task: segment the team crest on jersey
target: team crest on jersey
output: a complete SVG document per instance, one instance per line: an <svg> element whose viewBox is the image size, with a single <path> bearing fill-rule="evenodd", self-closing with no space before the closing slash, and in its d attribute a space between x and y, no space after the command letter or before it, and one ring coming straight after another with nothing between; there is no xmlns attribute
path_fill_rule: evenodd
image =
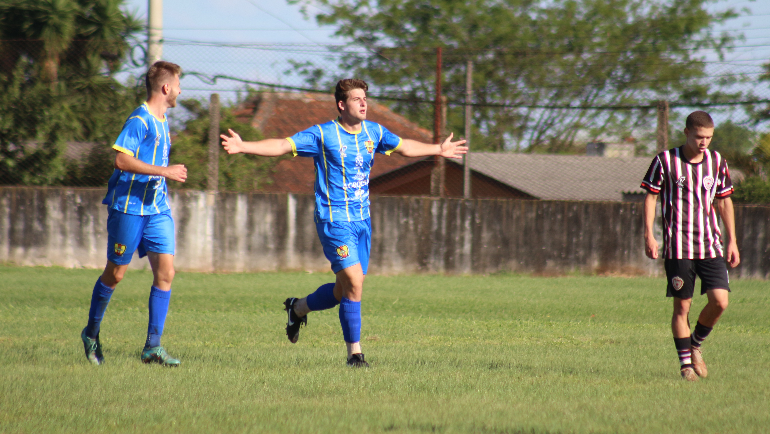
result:
<svg viewBox="0 0 770 434"><path fill-rule="evenodd" d="M370 140L368 140L364 142L368 153L373 153L374 149L374 142Z"/></svg>
<svg viewBox="0 0 770 434"><path fill-rule="evenodd" d="M703 186L704 186L706 190L711 190L712 187L714 183L714 178L710 176L706 176L708 177L703 178Z"/></svg>
<svg viewBox="0 0 770 434"><path fill-rule="evenodd" d="M677 276L672 279L672 285L675 290L678 291L683 287L684 282L682 278L678 276Z"/></svg>
<svg viewBox="0 0 770 434"><path fill-rule="evenodd" d="M119 243L115 243L114 246L114 252L117 256L121 256L125 253L126 249L126 245L121 244Z"/></svg>
<svg viewBox="0 0 770 434"><path fill-rule="evenodd" d="M676 182L676 186L680 189L684 188L684 184L686 180L686 177L684 176L680 176Z"/></svg>
<svg viewBox="0 0 770 434"><path fill-rule="evenodd" d="M349 249L347 245L341 245L343 246L339 246L336 250L337 255L341 258L344 259L348 257L349 255Z"/></svg>

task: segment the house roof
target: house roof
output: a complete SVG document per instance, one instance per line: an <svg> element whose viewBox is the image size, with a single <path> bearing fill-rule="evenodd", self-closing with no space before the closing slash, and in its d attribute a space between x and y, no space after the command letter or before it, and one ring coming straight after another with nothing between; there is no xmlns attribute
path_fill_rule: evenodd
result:
<svg viewBox="0 0 770 434"><path fill-rule="evenodd" d="M639 186L651 162L651 157L610 158L593 156L473 152L469 160L471 170L481 173L542 200L572 200L617 201L623 200L623 192L643 191Z"/></svg>
<svg viewBox="0 0 770 434"><path fill-rule="evenodd" d="M311 126L329 121L338 117L334 96L329 94L323 94L288 92L264 92L259 94L253 99L246 102L236 114L240 119L250 119L252 125L263 133L264 137L288 137ZM423 142L432 142L432 132L409 121L404 117L393 112L387 107L378 103L372 99L368 99L367 119L381 124L399 137L417 140Z"/></svg>
<svg viewBox="0 0 770 434"><path fill-rule="evenodd" d="M246 121L262 132L265 137L288 137L311 126L335 119L338 115L333 95L324 94L286 92L263 92L245 103L235 113L239 120ZM280 161L274 168L272 176L272 184L266 186L261 190L271 192L313 193L314 174L312 158L293 158ZM379 123L399 137L432 143L432 133L375 101L368 99L367 119ZM410 164L420 159L409 158L396 153L387 156L376 153L371 178Z"/></svg>

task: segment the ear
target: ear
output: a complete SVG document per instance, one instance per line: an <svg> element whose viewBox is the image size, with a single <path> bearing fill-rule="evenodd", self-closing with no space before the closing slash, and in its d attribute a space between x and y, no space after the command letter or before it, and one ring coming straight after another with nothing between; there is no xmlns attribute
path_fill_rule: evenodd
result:
<svg viewBox="0 0 770 434"><path fill-rule="evenodd" d="M689 132L688 128L685 127L683 131L685 136L688 136Z"/></svg>
<svg viewBox="0 0 770 434"><path fill-rule="evenodd" d="M346 105L344 101L340 101L337 103L339 111L345 111L346 109Z"/></svg>

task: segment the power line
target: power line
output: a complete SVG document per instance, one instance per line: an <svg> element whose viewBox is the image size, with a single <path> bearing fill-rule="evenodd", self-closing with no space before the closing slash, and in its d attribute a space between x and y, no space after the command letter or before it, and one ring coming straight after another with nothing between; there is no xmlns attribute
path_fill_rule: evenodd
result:
<svg viewBox="0 0 770 434"><path fill-rule="evenodd" d="M629 110L652 109L657 107L657 102L645 104L593 105L568 105L531 104L485 103L470 103L471 106L479 108L516 108L539 109L572 110ZM328 94L330 90L324 90L257 81L224 75L209 76L198 72L186 72L185 75L192 75L204 82L214 85L219 80L230 80L248 84L253 84L273 89L280 89L323 94ZM760 104L770 104L770 99L752 99L754 100L717 102L693 102L677 101L669 102L669 106L673 108L684 107L717 107L744 106ZM434 99L409 98L384 94L376 94L372 93L368 95L373 99L398 102L405 102L417 104L435 104ZM467 104L464 99L460 100L447 100L447 105L462 106Z"/></svg>

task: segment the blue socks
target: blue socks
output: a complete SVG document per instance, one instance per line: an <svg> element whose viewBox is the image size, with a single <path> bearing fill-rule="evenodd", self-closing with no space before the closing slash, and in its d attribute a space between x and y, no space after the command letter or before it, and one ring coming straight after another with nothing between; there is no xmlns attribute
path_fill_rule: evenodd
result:
<svg viewBox="0 0 770 434"><path fill-rule="evenodd" d="M343 297L340 303L339 316L345 342L351 343L360 342L361 320L360 302L355 302Z"/></svg>
<svg viewBox="0 0 770 434"><path fill-rule="evenodd" d="M96 338L100 330L100 325L114 289L111 288L103 284L99 277L93 289L88 321L85 332L86 336L92 339Z"/></svg>
<svg viewBox="0 0 770 434"><path fill-rule="evenodd" d="M361 317L360 302L355 302L343 297L341 301L337 301L333 293L335 283L328 283L321 286L313 293L307 296L307 307L313 311L317 311L330 309L339 304L339 318L345 341L351 343L360 342L361 322Z"/></svg>
<svg viewBox="0 0 770 434"><path fill-rule="evenodd" d="M160 346L160 342L168 310L171 294L171 290L167 291L163 291L152 285L149 301L149 319L147 337L145 348L155 347Z"/></svg>
<svg viewBox="0 0 770 434"><path fill-rule="evenodd" d="M328 283L321 286L313 293L307 296L307 306L313 311L327 310L334 307L341 302L334 297L333 290L336 283Z"/></svg>

